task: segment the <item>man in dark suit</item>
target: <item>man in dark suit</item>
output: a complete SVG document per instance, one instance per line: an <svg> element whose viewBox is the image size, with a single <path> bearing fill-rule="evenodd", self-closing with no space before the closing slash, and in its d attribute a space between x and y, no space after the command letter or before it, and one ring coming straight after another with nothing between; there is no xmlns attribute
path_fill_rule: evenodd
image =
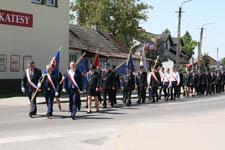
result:
<svg viewBox="0 0 225 150"><path fill-rule="evenodd" d="M33 61L31 61L28 63L28 67L25 71L23 79L23 84L22 91L23 93L27 92L29 100L30 100L30 110L29 115L32 119L33 115L35 115L37 114L36 99L36 95L33 100L31 100L33 96L33 95L38 87L37 88L38 81L40 78L42 74L40 69L36 68L35 69L35 65Z"/></svg>
<svg viewBox="0 0 225 150"><path fill-rule="evenodd" d="M147 73L143 71L144 67L145 66L141 65L140 64L138 72L136 76L136 86L138 90L138 99L137 103L140 104L142 100L142 103L145 103L146 96L147 80Z"/></svg>
<svg viewBox="0 0 225 150"><path fill-rule="evenodd" d="M158 94L157 89L158 91L158 85L160 84L159 77L157 77L155 73L156 73L155 69L153 67L151 73L149 73L148 78L149 84L148 82L149 88L153 89L152 90L152 96L153 100L152 103L158 102Z"/></svg>
<svg viewBox="0 0 225 150"><path fill-rule="evenodd" d="M48 109L47 114L46 113L48 119L49 118L53 115L53 109L54 97L57 96L55 97L59 96L59 85L58 78L57 74L53 73L52 70L53 72L53 67L51 65L47 65L46 68L46 72L45 76L42 76L39 80L38 87L40 88L42 84L42 88L45 94L45 98ZM41 80L44 78L43 82L41 84Z"/></svg>
<svg viewBox="0 0 225 150"><path fill-rule="evenodd" d="M103 108L107 108L107 94L111 103L111 107L114 107L114 103L112 99L112 90L115 90L113 77L113 73L111 69L110 71L110 67L109 63L106 63L105 65L105 69L102 73L102 80L101 85L103 92L103 99L104 103L103 104Z"/></svg>
<svg viewBox="0 0 225 150"><path fill-rule="evenodd" d="M131 104L131 98L132 90L136 89L135 88L135 83L134 76L130 67L128 66L127 65L127 69L126 76L125 74L122 78L124 79L122 79L123 83L122 85L123 85L122 87L124 91L124 93L123 98L125 104L126 102L126 106L130 106Z"/></svg>
<svg viewBox="0 0 225 150"><path fill-rule="evenodd" d="M65 75L65 77L63 85L63 92L68 92L69 96L69 106L71 110L71 116L73 120L75 120L75 116L77 111L77 101L79 100L80 96L80 91L84 90L83 89L82 80L82 76L81 72L77 69L76 68L75 63L73 60L70 64L70 68Z"/></svg>
<svg viewBox="0 0 225 150"><path fill-rule="evenodd" d="M112 99L114 104L117 104L116 95L117 95L117 91L120 87L120 79L119 75L115 70L116 66L114 64L112 67L113 77L113 79L114 83L113 81L114 85L112 86L116 88L112 91Z"/></svg>

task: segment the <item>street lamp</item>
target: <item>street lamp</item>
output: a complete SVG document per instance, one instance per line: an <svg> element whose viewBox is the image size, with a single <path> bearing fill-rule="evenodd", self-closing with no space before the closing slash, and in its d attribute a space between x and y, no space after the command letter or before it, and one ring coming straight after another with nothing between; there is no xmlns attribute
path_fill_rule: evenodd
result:
<svg viewBox="0 0 225 150"><path fill-rule="evenodd" d="M178 21L178 25L177 40L176 55L176 64L175 65L177 70L179 68L180 64L180 55L181 51L180 53L181 49L180 40L181 24L181 20L182 8L184 4L193 1L191 0L187 0L183 2L179 8L178 14L179 13Z"/></svg>
<svg viewBox="0 0 225 150"><path fill-rule="evenodd" d="M210 22L212 23L206 23L202 25L200 33L200 41L198 47L198 66L200 69L200 61L202 48L202 44L203 34L205 28L204 27L208 25L214 24L214 22Z"/></svg>

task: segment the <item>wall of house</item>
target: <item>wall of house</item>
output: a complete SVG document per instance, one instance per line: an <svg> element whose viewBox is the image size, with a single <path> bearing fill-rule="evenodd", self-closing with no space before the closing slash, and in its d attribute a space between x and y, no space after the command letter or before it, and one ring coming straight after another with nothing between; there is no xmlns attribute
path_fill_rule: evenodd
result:
<svg viewBox="0 0 225 150"><path fill-rule="evenodd" d="M174 65L174 62L171 60L169 58L167 62L163 62L162 64L162 68L163 66L166 70L166 68L170 68L170 71Z"/></svg>
<svg viewBox="0 0 225 150"><path fill-rule="evenodd" d="M24 13L28 14L33 15L33 25L30 27L2 24L0 21L0 68L0 80L17 80L18 83L24 74L24 70L27 66L27 61L31 58L35 62L36 66L42 70L44 69L54 55L57 49L61 46L63 46L60 56L60 65L61 71L66 71L68 64L68 56L69 34L69 1L58 0L58 7L49 6L42 4L32 3L32 0L0 0L0 10L13 11L19 13ZM0 84L0 92L5 91ZM16 21L14 17L14 20L8 20L8 22ZM4 61L6 56L6 64ZM19 20L20 22L23 20Z"/></svg>

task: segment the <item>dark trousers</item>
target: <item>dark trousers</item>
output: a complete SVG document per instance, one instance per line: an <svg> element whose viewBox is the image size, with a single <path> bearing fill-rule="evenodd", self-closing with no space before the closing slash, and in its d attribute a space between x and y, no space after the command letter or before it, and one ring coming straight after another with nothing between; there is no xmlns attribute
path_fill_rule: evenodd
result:
<svg viewBox="0 0 225 150"><path fill-rule="evenodd" d="M78 93L74 91L70 91L69 94L69 106L71 111L71 115L74 116L76 115L77 110L77 106L79 98L79 97Z"/></svg>
<svg viewBox="0 0 225 150"><path fill-rule="evenodd" d="M167 87L169 86L169 82L165 82L163 86L164 96L166 99L167 101L169 99L170 95L170 89Z"/></svg>
<svg viewBox="0 0 225 150"><path fill-rule="evenodd" d="M197 95L200 96L202 95L202 86L201 85L197 85L196 89L197 91Z"/></svg>
<svg viewBox="0 0 225 150"><path fill-rule="evenodd" d="M220 93L220 84L217 84L216 87L216 93Z"/></svg>
<svg viewBox="0 0 225 150"><path fill-rule="evenodd" d="M111 101L111 106L114 105L112 98L112 89L103 89L103 101L104 101L103 105L106 106L107 104L107 96L108 96L110 103Z"/></svg>
<svg viewBox="0 0 225 150"><path fill-rule="evenodd" d="M49 112L47 113L52 115L53 110L53 106L55 94L54 90L53 92L51 91L47 91L45 94L45 98L48 110L47 112Z"/></svg>
<svg viewBox="0 0 225 150"><path fill-rule="evenodd" d="M138 101L141 102L139 101L145 102L146 96L146 89L143 87L138 87Z"/></svg>
<svg viewBox="0 0 225 150"><path fill-rule="evenodd" d="M117 94L117 89L113 90L112 91L112 100L114 104L117 104L116 96Z"/></svg>
<svg viewBox="0 0 225 150"><path fill-rule="evenodd" d="M153 102L158 102L158 90L157 92L158 88L159 87L152 87L152 94Z"/></svg>
<svg viewBox="0 0 225 150"><path fill-rule="evenodd" d="M160 100L161 98L161 97L163 89L163 85L161 85L160 88L159 92L159 96L158 96ZM165 93L164 94L165 96Z"/></svg>
<svg viewBox="0 0 225 150"><path fill-rule="evenodd" d="M210 84L206 84L206 95L210 95L209 94L211 95L211 85Z"/></svg>
<svg viewBox="0 0 225 150"><path fill-rule="evenodd" d="M124 98L124 103L126 103L128 105L132 104L131 103L131 98L132 90L124 90L124 96L123 100Z"/></svg>
<svg viewBox="0 0 225 150"><path fill-rule="evenodd" d="M171 100L175 99L177 96L178 90L177 81L172 81L171 95Z"/></svg>
<svg viewBox="0 0 225 150"><path fill-rule="evenodd" d="M28 111L34 115L37 113L36 98L37 96L34 97L33 101L31 101L32 98L34 93L36 92L33 90L32 91L28 91L28 97L30 101L30 111Z"/></svg>

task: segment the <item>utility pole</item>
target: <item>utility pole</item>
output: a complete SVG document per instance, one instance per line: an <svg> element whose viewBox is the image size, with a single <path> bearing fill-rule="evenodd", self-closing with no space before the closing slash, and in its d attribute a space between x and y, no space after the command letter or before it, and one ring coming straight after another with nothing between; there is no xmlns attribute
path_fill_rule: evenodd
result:
<svg viewBox="0 0 225 150"><path fill-rule="evenodd" d="M178 69L179 69L180 65L180 60L181 46L181 42L180 44L181 39L180 34L181 36L181 24L182 10L182 6L186 3L191 1L193 0L186 0L188 1L184 1L179 8L178 15L178 25L177 40L176 55L176 61L175 68Z"/></svg>
<svg viewBox="0 0 225 150"><path fill-rule="evenodd" d="M219 62L218 53L219 55L219 48L217 48L217 62Z"/></svg>
<svg viewBox="0 0 225 150"><path fill-rule="evenodd" d="M200 63L202 51L202 47L203 33L205 28L204 27L204 26L212 24L215 24L213 23L205 23L207 24L203 24L203 25L200 29L200 41L198 47L198 66L200 69Z"/></svg>
<svg viewBox="0 0 225 150"><path fill-rule="evenodd" d="M178 14L179 12L178 19L178 25L177 40L176 55L176 65L175 66L176 70L178 70L180 65L180 38L181 24L181 19L182 7L179 7L179 11Z"/></svg>
<svg viewBox="0 0 225 150"><path fill-rule="evenodd" d="M202 26L200 33L200 42L198 44L198 67L200 68L201 54L202 43L203 35L204 28Z"/></svg>

